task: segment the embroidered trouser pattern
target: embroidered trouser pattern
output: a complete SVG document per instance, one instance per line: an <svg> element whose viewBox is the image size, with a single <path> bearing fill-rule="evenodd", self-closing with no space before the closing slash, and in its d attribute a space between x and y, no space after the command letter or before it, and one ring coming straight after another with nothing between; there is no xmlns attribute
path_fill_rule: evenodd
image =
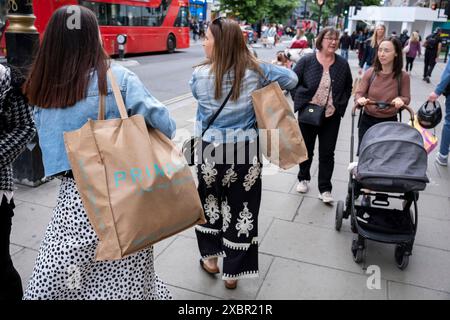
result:
<svg viewBox="0 0 450 320"><path fill-rule="evenodd" d="M242 164L217 164L211 161L197 165L199 183L198 190L204 209L207 223L196 227L196 234L200 253L203 259L215 257L223 257L223 279L237 279L258 277L258 215L260 206L262 189L261 176L261 165L256 155L252 157L247 154L248 158L251 159L250 163Z"/></svg>

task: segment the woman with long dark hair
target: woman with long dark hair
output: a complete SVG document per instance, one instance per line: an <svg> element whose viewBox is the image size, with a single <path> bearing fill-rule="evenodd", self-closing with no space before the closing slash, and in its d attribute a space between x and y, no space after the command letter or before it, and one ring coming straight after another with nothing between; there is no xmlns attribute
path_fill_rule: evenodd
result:
<svg viewBox="0 0 450 320"><path fill-rule="evenodd" d="M25 92L31 104L36 106L35 117L46 176L56 176L62 179L56 206L42 242L31 279L24 295L24 299L162 299L171 298L167 288L154 272L152 248L148 248L121 260L95 262L95 250L99 241L88 219L75 183L64 145L63 133L81 128L90 119L98 119L99 95L106 95L105 119L121 118L106 73L110 67L119 85L129 115L141 114L149 127L157 128L167 136L173 137L175 129L175 123L170 117L166 108L151 95L135 74L118 65L111 65L102 46L98 24L94 13L82 6L72 6L59 8L52 17L47 27L41 46L24 87ZM66 23L74 11L80 14L80 27L70 28Z"/></svg>
<svg viewBox="0 0 450 320"><path fill-rule="evenodd" d="M400 108L410 103L410 78L407 72L402 71L403 65L403 55L401 43L398 39L391 37L380 42L377 52L373 67L368 69L364 74L355 94L355 104L359 107L364 106L364 111L361 117L359 128L359 144L367 130L372 126L378 123L388 121L398 121L397 114ZM393 106L384 109L380 109L376 106L367 104L369 100L376 101L381 101L394 104Z"/></svg>
<svg viewBox="0 0 450 320"><path fill-rule="evenodd" d="M239 25L233 21L220 18L212 22L207 32L203 46L207 60L204 64L195 69L190 83L193 95L198 101L196 128L196 135L202 138L203 157L197 167L199 184L198 189L208 223L195 227L201 257L200 264L206 272L212 274L219 273L218 258L223 257L223 279L227 289L235 289L239 279L257 277L259 273L258 264L258 217L262 193L261 174L261 159L258 149L258 133L255 129L255 116L251 96L252 92L262 87L266 81L277 81L283 89L292 89L297 84L297 77L292 71L286 68L258 62L247 47ZM223 109L202 137L202 131L223 103Z"/></svg>

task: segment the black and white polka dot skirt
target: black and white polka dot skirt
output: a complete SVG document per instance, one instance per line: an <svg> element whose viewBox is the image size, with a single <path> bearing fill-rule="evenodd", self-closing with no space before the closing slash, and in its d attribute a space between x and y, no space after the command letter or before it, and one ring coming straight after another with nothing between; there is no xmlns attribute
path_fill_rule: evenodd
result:
<svg viewBox="0 0 450 320"><path fill-rule="evenodd" d="M70 178L63 178L53 216L48 226L37 257L33 272L24 295L24 299L168 299L172 298L166 286L155 274L153 260L153 248L148 248L121 260L102 262L96 262L94 258L98 239L90 223L86 214L74 180Z"/></svg>

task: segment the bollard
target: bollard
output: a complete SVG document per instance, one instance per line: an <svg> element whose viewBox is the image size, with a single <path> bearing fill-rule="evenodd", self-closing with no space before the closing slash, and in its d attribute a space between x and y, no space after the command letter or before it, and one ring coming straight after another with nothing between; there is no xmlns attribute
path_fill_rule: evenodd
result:
<svg viewBox="0 0 450 320"><path fill-rule="evenodd" d="M119 52L119 58L120 60L124 60L124 50L125 46L124 45L120 45L118 46Z"/></svg>
<svg viewBox="0 0 450 320"><path fill-rule="evenodd" d="M127 35L123 34L119 34L116 39L118 44L119 55L119 59L122 60L124 60L125 50L125 45L127 41Z"/></svg>

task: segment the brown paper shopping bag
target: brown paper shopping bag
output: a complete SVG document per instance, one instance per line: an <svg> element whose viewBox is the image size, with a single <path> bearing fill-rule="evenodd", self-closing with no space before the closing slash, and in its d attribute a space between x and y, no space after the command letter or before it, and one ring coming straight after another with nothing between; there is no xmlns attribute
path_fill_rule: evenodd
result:
<svg viewBox="0 0 450 320"><path fill-rule="evenodd" d="M128 117L122 97L110 69L107 76L112 84L115 98L121 115L121 119L104 120L104 107L101 101L99 109L99 120L89 120L81 129L64 134L65 145L76 183L89 219L100 240L96 252L96 261L120 259L197 224L205 223L202 207L191 172L184 159L170 139L156 129L148 129L142 114Z"/></svg>
<svg viewBox="0 0 450 320"><path fill-rule="evenodd" d="M288 169L308 159L307 150L296 118L278 83L273 82L266 86L253 92L252 95L253 104L260 133L260 146L265 157L271 162L283 169Z"/></svg>

